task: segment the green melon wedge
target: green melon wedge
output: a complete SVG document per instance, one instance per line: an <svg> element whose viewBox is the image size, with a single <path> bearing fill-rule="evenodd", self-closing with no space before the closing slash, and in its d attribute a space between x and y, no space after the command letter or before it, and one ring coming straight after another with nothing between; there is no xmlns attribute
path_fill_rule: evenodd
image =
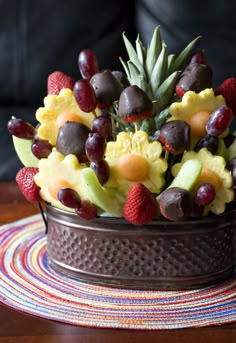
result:
<svg viewBox="0 0 236 343"><path fill-rule="evenodd" d="M28 140L16 137L17 136L12 136L13 142L14 147L18 157L24 166L29 167L38 167L38 161L39 161L33 154L31 150L32 140Z"/></svg>
<svg viewBox="0 0 236 343"><path fill-rule="evenodd" d="M219 138L218 141L218 148L215 154L216 155L223 157L225 160L227 164L228 161L228 151L225 145L224 140L225 139Z"/></svg>
<svg viewBox="0 0 236 343"><path fill-rule="evenodd" d="M90 201L103 210L113 216L118 217L122 217L122 211L124 203L124 197L117 191L113 189L104 188L99 182L95 173L91 168L86 168L81 171L82 181L82 185L83 189L87 196Z"/></svg>
<svg viewBox="0 0 236 343"><path fill-rule="evenodd" d="M199 179L201 172L203 164L202 161L195 159L191 159L184 162L184 163L179 171L177 175L169 186L168 188L174 187L178 187L186 190L191 191L196 184Z"/></svg>
<svg viewBox="0 0 236 343"><path fill-rule="evenodd" d="M236 137L233 142L228 148L227 150L228 154L228 161L229 161L235 157L236 157Z"/></svg>

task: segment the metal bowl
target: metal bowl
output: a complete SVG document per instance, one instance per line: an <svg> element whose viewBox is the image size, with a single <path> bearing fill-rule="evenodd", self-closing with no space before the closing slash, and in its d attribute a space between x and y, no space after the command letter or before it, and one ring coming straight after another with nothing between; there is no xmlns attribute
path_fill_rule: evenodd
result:
<svg viewBox="0 0 236 343"><path fill-rule="evenodd" d="M53 268L69 277L83 281L103 285L125 288L171 290L197 288L220 282L231 276L235 263L235 243L236 209L222 215L209 217L200 220L180 222L155 221L143 226L135 226L122 219L100 217L90 221L83 220L77 215L46 205L46 213L48 226L47 241L47 247L48 261Z"/></svg>

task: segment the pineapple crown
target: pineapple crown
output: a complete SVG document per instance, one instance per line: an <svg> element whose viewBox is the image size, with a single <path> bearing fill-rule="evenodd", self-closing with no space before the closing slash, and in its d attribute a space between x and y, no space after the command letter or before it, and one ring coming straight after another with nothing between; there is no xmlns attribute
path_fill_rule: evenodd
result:
<svg viewBox="0 0 236 343"><path fill-rule="evenodd" d="M161 125L165 122L168 116L168 106L172 103L175 98L175 87L179 79L182 70L190 58L197 43L200 38L200 35L193 40L181 51L179 55L172 54L168 54L167 46L162 39L159 26L157 26L154 31L150 43L146 48L138 35L134 47L123 32L123 38L129 59L126 63L121 57L120 59L130 85L136 85L146 92L146 93L153 102L153 114L150 118L142 120L141 127L142 130L148 132L150 136L156 131L160 129Z"/></svg>

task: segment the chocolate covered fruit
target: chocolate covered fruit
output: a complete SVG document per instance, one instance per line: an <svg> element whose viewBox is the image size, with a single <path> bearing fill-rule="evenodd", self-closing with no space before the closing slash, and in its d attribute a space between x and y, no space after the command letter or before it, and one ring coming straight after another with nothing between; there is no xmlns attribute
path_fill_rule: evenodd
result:
<svg viewBox="0 0 236 343"><path fill-rule="evenodd" d="M34 177L34 181L39 188L41 199L54 206L77 214L83 218L92 219L97 215L104 216L122 217L136 225L142 225L148 221L162 219L174 221L195 219L204 216L218 215L227 211L228 205L233 206L236 163L231 161L236 157L236 148L235 139L227 140L227 137L232 137L231 124L235 114L233 99L236 95L235 79L223 80L215 92L212 86L214 71L206 62L204 52L195 51L196 44L200 41L198 37L188 44L179 55L170 54L157 26L147 49L138 37L134 48L124 33L123 37L129 58L127 62L121 59L122 71L101 70L94 52L87 49L79 53L79 67L83 78L76 81L57 73L49 76L49 80L56 92L47 95L44 100L44 106L35 111L38 127L33 137L24 137L27 133L23 127L29 127L29 123L23 123L20 130L20 138L15 138L19 133L16 127L11 130L17 153L25 165L38 167L38 171ZM39 147L36 159L31 156L37 152L31 147L34 142ZM153 211L149 217L148 212L151 207ZM23 139L29 139L23 146Z"/></svg>
<svg viewBox="0 0 236 343"><path fill-rule="evenodd" d="M192 201L193 203L192 197L190 192L185 189L177 187L173 187L165 190L161 193L159 201L161 214L167 219L171 220L172 221L180 221L187 220L188 217L192 210Z"/></svg>

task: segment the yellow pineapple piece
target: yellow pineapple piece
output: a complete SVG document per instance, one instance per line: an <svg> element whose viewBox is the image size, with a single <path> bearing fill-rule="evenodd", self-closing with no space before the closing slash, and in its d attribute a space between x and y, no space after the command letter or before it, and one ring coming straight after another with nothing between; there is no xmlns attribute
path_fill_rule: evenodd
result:
<svg viewBox="0 0 236 343"><path fill-rule="evenodd" d="M75 156L71 154L65 157L54 149L48 157L47 159L41 159L38 164L39 171L36 175L34 179L36 183L41 189L40 194L43 199L47 202L51 204L56 207L67 210L71 211L73 210L64 206L56 197L57 192L59 188L66 187L72 188L74 190L79 194L82 200L88 200L88 198L82 187L81 174L81 170L88 166L84 164L80 164Z"/></svg>
<svg viewBox="0 0 236 343"><path fill-rule="evenodd" d="M39 121L40 125L38 132L39 137L44 140L48 140L51 144L55 146L57 137L58 129L57 125L55 125L57 119L61 113L66 111L78 116L80 122L87 126L87 127L91 127L91 124L94 118L94 114L92 112L88 113L83 112L79 107L76 101L72 90L65 88L63 88L58 95L49 95L44 98L44 107L40 107L36 112L36 119ZM100 110L95 110L99 113Z"/></svg>
<svg viewBox="0 0 236 343"><path fill-rule="evenodd" d="M201 179L208 183L212 183L215 188L216 194L215 198L210 204L205 207L204 211L204 215L207 215L210 211L213 213L218 215L224 213L226 205L226 203L233 201L234 195L232 188L232 182L233 182L231 173L226 167L226 163L223 157L211 154L206 148L202 148L199 152L190 151L184 152L181 162L175 164L172 168L172 173L174 177L176 176L184 163L188 160L193 159L197 159L203 162L202 175L200 175L200 179Z"/></svg>
<svg viewBox="0 0 236 343"><path fill-rule="evenodd" d="M148 134L143 131L138 131L134 133L119 132L116 141L108 142L105 157L110 167L110 177L106 185L108 187L116 189L125 196L134 182L142 182L152 193L158 193L163 189L165 182L165 174L167 167L167 161L162 157L161 157L163 149L161 143L156 141L150 143Z"/></svg>

